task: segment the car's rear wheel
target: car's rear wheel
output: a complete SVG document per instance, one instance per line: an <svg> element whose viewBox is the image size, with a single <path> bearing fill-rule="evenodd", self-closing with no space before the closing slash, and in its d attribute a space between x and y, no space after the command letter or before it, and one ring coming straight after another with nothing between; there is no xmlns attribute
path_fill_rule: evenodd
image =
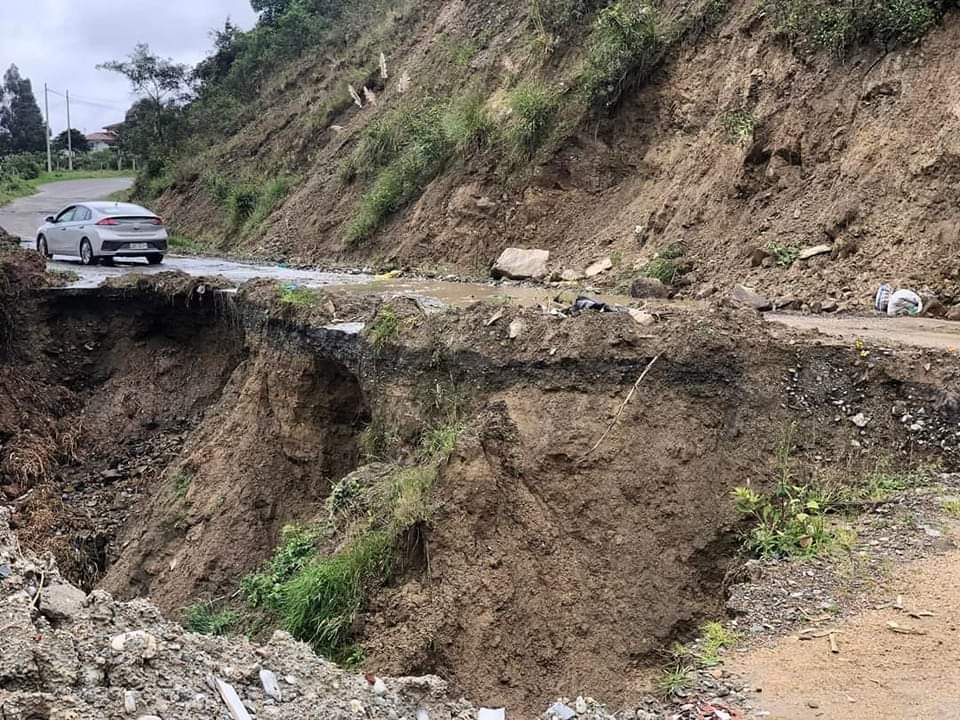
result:
<svg viewBox="0 0 960 720"><path fill-rule="evenodd" d="M47 259L52 259L53 255L49 252L47 242L45 236L39 236L37 244L37 249L40 254Z"/></svg>
<svg viewBox="0 0 960 720"><path fill-rule="evenodd" d="M147 258L148 263L152 265L157 265L163 262L164 255L148 255Z"/></svg>
<svg viewBox="0 0 960 720"><path fill-rule="evenodd" d="M93 265L95 263L96 259L93 253L91 242L85 237L80 244L80 250L79 252L81 264L87 266Z"/></svg>

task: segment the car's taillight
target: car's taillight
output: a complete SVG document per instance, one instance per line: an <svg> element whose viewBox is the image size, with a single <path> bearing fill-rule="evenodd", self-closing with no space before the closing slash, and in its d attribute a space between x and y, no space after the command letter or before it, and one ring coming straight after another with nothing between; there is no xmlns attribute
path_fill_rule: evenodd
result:
<svg viewBox="0 0 960 720"><path fill-rule="evenodd" d="M115 226L120 224L116 219L112 218L103 218L95 224L101 226Z"/></svg>
<svg viewBox="0 0 960 720"><path fill-rule="evenodd" d="M163 225L163 221L162 218L156 217L157 218L150 219L147 223L154 225Z"/></svg>

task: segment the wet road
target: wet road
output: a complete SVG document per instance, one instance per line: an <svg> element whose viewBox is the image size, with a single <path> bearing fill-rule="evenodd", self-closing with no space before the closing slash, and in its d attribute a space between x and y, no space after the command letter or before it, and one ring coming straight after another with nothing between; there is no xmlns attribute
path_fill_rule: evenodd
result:
<svg viewBox="0 0 960 720"><path fill-rule="evenodd" d="M387 279L365 274L290 269L279 265L234 262L214 257L168 255L161 266L149 266L142 260L118 261L114 267L83 267L75 260L59 258L48 264L51 270L73 271L81 277L72 287L95 287L107 278L132 272L155 273L167 270L177 270L196 276L221 276L237 284L256 278L267 278L290 282L305 287L324 287L337 286L361 292L372 292L388 296L399 295L416 296L428 306L465 305L478 300L499 298L523 305L547 302L557 293L556 289L524 286L442 282L412 278ZM768 313L765 317L769 321L802 330L816 330L823 334L826 342L851 344L858 338L881 344L900 344L944 350L960 350L960 324L929 319L814 315L810 316ZM133 180L124 178L66 181L42 186L39 194L18 200L0 210L0 226L23 238L25 246L32 247L36 230L46 216L73 202L103 198L112 193L129 187ZM629 298L603 297L610 302L627 302Z"/></svg>

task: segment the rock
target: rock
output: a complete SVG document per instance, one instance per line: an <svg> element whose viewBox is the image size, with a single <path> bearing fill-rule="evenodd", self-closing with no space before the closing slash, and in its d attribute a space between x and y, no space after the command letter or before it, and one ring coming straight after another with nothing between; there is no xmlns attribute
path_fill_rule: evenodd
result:
<svg viewBox="0 0 960 720"><path fill-rule="evenodd" d="M599 259L590 265L584 270L584 275L588 278L592 278L613 268L613 262L609 256L604 257Z"/></svg>
<svg viewBox="0 0 960 720"><path fill-rule="evenodd" d="M534 278L538 279L547 276L547 265L550 255L549 251L534 249L507 248L499 257L492 270L492 276L496 279L507 278L517 280Z"/></svg>
<svg viewBox="0 0 960 720"><path fill-rule="evenodd" d="M799 309L801 305L801 301L793 295L788 295L777 299L774 303L774 310L794 310Z"/></svg>
<svg viewBox="0 0 960 720"><path fill-rule="evenodd" d="M716 285L708 284L703 286L699 289L695 295L695 299L699 300L703 300L708 298L717 293Z"/></svg>
<svg viewBox="0 0 960 720"><path fill-rule="evenodd" d="M275 673L266 669L259 670L259 677L265 694L278 702L282 702L282 693L277 680Z"/></svg>
<svg viewBox="0 0 960 720"><path fill-rule="evenodd" d="M820 255L831 253L833 246L829 244L823 244L806 248L800 251L796 259L802 261Z"/></svg>
<svg viewBox="0 0 960 720"><path fill-rule="evenodd" d="M921 291L920 295L922 303L922 310L920 314L921 317L927 317L942 318L946 316L948 311L946 307L934 293L927 291Z"/></svg>
<svg viewBox="0 0 960 720"><path fill-rule="evenodd" d="M948 309L945 316L946 320L955 322L960 321L960 305L955 305Z"/></svg>
<svg viewBox="0 0 960 720"><path fill-rule="evenodd" d="M835 300L824 300L820 305L820 311L826 313L832 313L837 311L839 307Z"/></svg>
<svg viewBox="0 0 960 720"><path fill-rule="evenodd" d="M525 328L525 325L522 319L517 318L512 321L509 326L509 335L510 339L515 339L520 336Z"/></svg>
<svg viewBox="0 0 960 720"><path fill-rule="evenodd" d="M137 718L137 720L160 720L162 719L158 716L154 715L142 715Z"/></svg>
<svg viewBox="0 0 960 720"><path fill-rule="evenodd" d="M861 412L849 418L852 423L859 428L865 428L869 422L869 419Z"/></svg>
<svg viewBox="0 0 960 720"><path fill-rule="evenodd" d="M557 720L571 720L577 716L577 712L564 703L556 702L547 709L546 713L546 717Z"/></svg>
<svg viewBox="0 0 960 720"><path fill-rule="evenodd" d="M766 259L773 256L767 249L757 247L749 250L747 254L751 268L761 266Z"/></svg>
<svg viewBox="0 0 960 720"><path fill-rule="evenodd" d="M114 637L111 641L111 645L112 649L118 652L124 652L135 654L143 660L148 660L156 657L158 653L158 643L156 637L146 631L140 630L136 630L120 634Z"/></svg>
<svg viewBox="0 0 960 720"><path fill-rule="evenodd" d="M837 237L834 242L831 252L831 259L844 259L855 254L859 248L859 243L857 239L845 237Z"/></svg>
<svg viewBox="0 0 960 720"><path fill-rule="evenodd" d="M729 296L730 303L736 306L748 307L761 312L767 311L771 309L772 305L769 299L750 288L739 284L734 287Z"/></svg>
<svg viewBox="0 0 960 720"><path fill-rule="evenodd" d="M60 584L47 587L42 590L39 607L41 613L52 622L57 623L71 620L80 612L84 605L87 596L83 591L69 584Z"/></svg>
<svg viewBox="0 0 960 720"><path fill-rule="evenodd" d="M136 693L128 690L129 691L124 691L124 712L131 715L137 711L137 704Z"/></svg>
<svg viewBox="0 0 960 720"><path fill-rule="evenodd" d="M564 269L560 274L560 280L568 282L575 282L580 280L584 278L584 273L580 271L569 269Z"/></svg>
<svg viewBox="0 0 960 720"><path fill-rule="evenodd" d="M646 327L656 324L657 320L653 314L633 308L629 308L627 311L630 316L638 325Z"/></svg>
<svg viewBox="0 0 960 720"><path fill-rule="evenodd" d="M632 283L630 289L630 296L636 298L659 298L664 299L670 297L671 292L669 287L657 279L644 276L636 278Z"/></svg>
<svg viewBox="0 0 960 720"><path fill-rule="evenodd" d="M772 256L768 256L763 259L761 263L761 267L768 269L774 268L777 264L776 259Z"/></svg>

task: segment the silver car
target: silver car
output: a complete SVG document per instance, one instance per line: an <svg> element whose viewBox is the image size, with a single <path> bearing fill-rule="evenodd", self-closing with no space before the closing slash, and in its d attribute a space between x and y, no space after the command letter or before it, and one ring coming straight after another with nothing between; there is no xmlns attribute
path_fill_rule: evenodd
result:
<svg viewBox="0 0 960 720"><path fill-rule="evenodd" d="M49 216L37 231L36 250L49 259L55 255L79 258L82 265L92 265L98 262L111 265L114 258L143 257L151 264L160 264L167 249L168 236L161 218L145 208L134 204L114 202L87 202L67 206L55 216Z"/></svg>

